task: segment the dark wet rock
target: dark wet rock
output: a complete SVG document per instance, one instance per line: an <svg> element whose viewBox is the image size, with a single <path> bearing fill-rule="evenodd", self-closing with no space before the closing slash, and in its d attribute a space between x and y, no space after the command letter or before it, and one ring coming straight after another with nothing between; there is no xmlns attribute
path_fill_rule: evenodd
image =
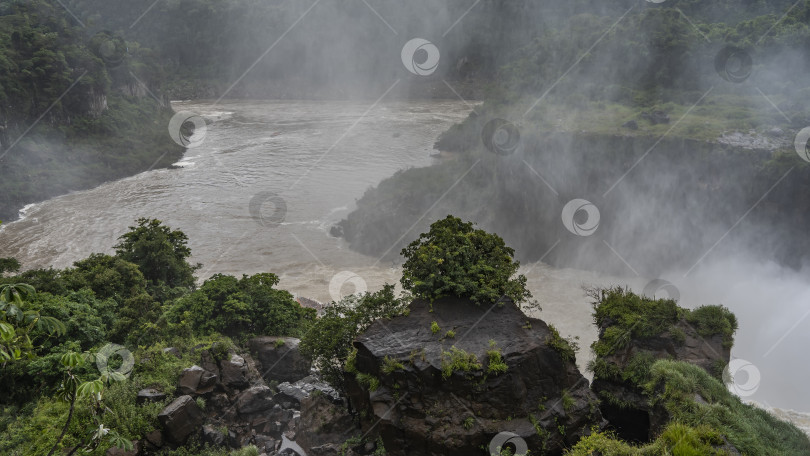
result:
<svg viewBox="0 0 810 456"><path fill-rule="evenodd" d="M280 446L280 442L272 437L267 435L257 434L254 438L254 444L258 448L260 452L263 451L269 453L274 452Z"/></svg>
<svg viewBox="0 0 810 456"><path fill-rule="evenodd" d="M476 306L465 299L449 299L436 300L431 313L429 304L417 299L410 305L410 315L375 323L355 341L357 371L378 380L380 386L372 392L352 374L347 374L347 391L353 407L360 412L362 430L381 436L389 455L402 456L415 454L456 456L476 454L500 431L516 432L535 452L544 447L547 454L560 454L595 426L603 424L596 397L588 387L588 382L578 370L573 359L568 359L546 342L552 340L552 333L544 321L526 317L511 301L505 300L501 306ZM452 346L475 356L482 368L466 372L449 370L450 375L443 378L442 366L449 363ZM499 374L486 372L491 340L507 365L507 371ZM386 373L382 368L386 357L402 365ZM442 339L448 329L454 329L457 339ZM430 330L434 320L443 330L436 335Z"/></svg>
<svg viewBox="0 0 810 456"><path fill-rule="evenodd" d="M219 367L216 359L209 350L203 350L200 355L200 366L207 371L212 373L219 377L220 376Z"/></svg>
<svg viewBox="0 0 810 456"><path fill-rule="evenodd" d="M236 403L239 413L245 415L272 409L275 403L273 400L273 392L267 385L256 385L242 392L238 397Z"/></svg>
<svg viewBox="0 0 810 456"><path fill-rule="evenodd" d="M140 390L137 394L136 399L136 404L142 404L150 402L158 402L166 399L167 395L153 388L148 388Z"/></svg>
<svg viewBox="0 0 810 456"><path fill-rule="evenodd" d="M161 351L165 354L169 354L179 358L181 357L180 350L175 347L167 347Z"/></svg>
<svg viewBox="0 0 810 456"><path fill-rule="evenodd" d="M157 449L162 447L164 443L162 432L159 430L153 430L145 435L145 441L146 447L150 447L154 449Z"/></svg>
<svg viewBox="0 0 810 456"><path fill-rule="evenodd" d="M217 382L217 375L199 366L195 365L189 368L184 369L180 375L178 382L178 391L180 394L201 395L212 392L216 386Z"/></svg>
<svg viewBox="0 0 810 456"><path fill-rule="evenodd" d="M279 404L284 408L289 409L295 408L298 409L302 400L310 395L300 386L295 385L285 382L277 386L279 392L274 397L274 401Z"/></svg>
<svg viewBox="0 0 810 456"><path fill-rule="evenodd" d="M278 452L278 456L303 456L292 448L286 448Z"/></svg>
<svg viewBox="0 0 810 456"><path fill-rule="evenodd" d="M308 376L312 365L300 352L298 347L300 340L293 338L263 336L249 340L250 351L258 363L257 367L266 381L289 382L294 382Z"/></svg>
<svg viewBox="0 0 810 456"><path fill-rule="evenodd" d="M229 388L236 389L241 389L250 386L246 374L246 364L244 358L235 354L233 354L229 360L223 361L220 364L220 369L221 383Z"/></svg>
<svg viewBox="0 0 810 456"><path fill-rule="evenodd" d="M195 401L190 395L184 395L177 398L160 412L158 419L164 428L166 437L174 443L182 444L187 440L189 436L199 429L204 420L204 414Z"/></svg>
<svg viewBox="0 0 810 456"><path fill-rule="evenodd" d="M359 433L359 429L344 405L336 405L327 395L315 393L304 399L301 404L301 417L298 427L299 431L297 435L296 441L309 455L318 453L310 451L315 447L321 447L331 443L338 444L347 440L354 435ZM325 447L320 454L328 454Z"/></svg>
<svg viewBox="0 0 810 456"><path fill-rule="evenodd" d="M214 446L223 446L225 443L227 438L226 434L217 429L212 425L204 425L202 431L202 442L209 445Z"/></svg>
<svg viewBox="0 0 810 456"><path fill-rule="evenodd" d="M631 120L627 122L626 121L623 125L622 123L622 127L627 128L633 130L638 130L638 124L635 120Z"/></svg>

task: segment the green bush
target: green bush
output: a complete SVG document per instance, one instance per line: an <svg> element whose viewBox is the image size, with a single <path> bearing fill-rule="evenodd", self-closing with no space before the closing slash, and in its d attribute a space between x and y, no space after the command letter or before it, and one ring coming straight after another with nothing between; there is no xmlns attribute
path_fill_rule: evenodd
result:
<svg viewBox="0 0 810 456"><path fill-rule="evenodd" d="M717 335L722 337L724 346L730 348L733 343L733 336L738 327L736 316L728 309L723 306L702 306L690 311L686 315L686 320L695 327L699 335L706 337Z"/></svg>
<svg viewBox="0 0 810 456"><path fill-rule="evenodd" d="M545 342L548 345L559 353L562 359L567 362L576 362L576 352L578 348L578 344L574 341L564 339L553 325L548 325L550 333Z"/></svg>
<svg viewBox="0 0 810 456"><path fill-rule="evenodd" d="M449 215L444 219L432 223L429 232L420 234L419 238L401 251L405 259L401 281L403 288L412 292L415 296L432 302L441 297L450 296L468 298L475 304L491 304L506 296L518 304L532 296L526 288L526 278L522 275L512 278L519 268L519 262L513 261L514 251L497 235L473 228L473 224Z"/></svg>
<svg viewBox="0 0 810 456"><path fill-rule="evenodd" d="M195 286L194 272L201 265L191 266L186 261L191 254L191 249L187 246L188 238L182 231L172 230L157 219L139 218L136 226L129 227L130 231L121 236L119 244L115 245L116 256L129 262L136 264L147 281L153 286L162 285L172 288L179 287L191 289Z"/></svg>
<svg viewBox="0 0 810 456"><path fill-rule="evenodd" d="M443 350L441 363L442 377L447 379L455 372L469 373L483 369L475 354L469 353L462 349L452 346L449 352Z"/></svg>
<svg viewBox="0 0 810 456"><path fill-rule="evenodd" d="M810 442L806 434L793 425L779 420L765 410L744 403L736 396L732 394L724 384L701 368L690 363L666 360L659 360L650 367L650 380L645 386L645 394L650 398L652 406L662 405L672 417L673 421L689 426L709 426L724 437L744 454L765 454L798 455L810 454ZM705 401L697 401L698 396Z"/></svg>
<svg viewBox="0 0 810 456"><path fill-rule="evenodd" d="M386 284L380 291L359 296L351 295L336 303L325 308L324 314L315 320L308 330L301 338L300 349L303 355L309 358L321 371L323 378L335 388L344 392L343 371L354 371L351 355L354 353L352 344L357 335L366 330L374 321L384 318L393 318L407 313L407 299L394 296L394 285Z"/></svg>
<svg viewBox="0 0 810 456"><path fill-rule="evenodd" d="M274 273L261 273L250 276L244 275L242 279L220 274L215 275L205 281L200 288L174 301L163 315L172 333L180 335L190 332L199 336L205 336L217 333L244 340L254 335L268 335L301 337L315 318L316 310L303 307L297 303L289 292L273 288L280 281Z"/></svg>

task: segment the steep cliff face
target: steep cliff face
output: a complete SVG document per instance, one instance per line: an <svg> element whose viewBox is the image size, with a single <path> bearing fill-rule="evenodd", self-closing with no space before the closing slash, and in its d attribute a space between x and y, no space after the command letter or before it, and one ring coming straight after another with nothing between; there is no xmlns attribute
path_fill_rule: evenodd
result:
<svg viewBox="0 0 810 456"><path fill-rule="evenodd" d="M591 346L596 356L589 367L595 373L591 388L600 397L602 413L619 436L628 441L645 442L659 436L672 417L665 409L653 406L646 388L651 366L658 360L672 360L686 362L699 367L718 379L722 377L723 368L729 363L734 331L737 327L736 317L722 306L706 306L691 310L680 308L673 300L665 299L656 300L636 295L619 288L601 291L595 307L595 318L600 338Z"/></svg>
<svg viewBox="0 0 810 456"><path fill-rule="evenodd" d="M389 455L470 455L488 447L495 436L502 432L512 432L525 442L532 451L541 454L561 454L563 448L574 443L593 426L602 423L595 396L588 388L588 382L576 368L572 348L541 320L526 317L510 300L493 307L476 307L468 301L448 297L437 301L432 305L418 299L411 304L409 315L375 323L355 341L356 356L347 376L348 394L352 405L359 413L364 431L380 434Z"/></svg>
<svg viewBox="0 0 810 456"><path fill-rule="evenodd" d="M100 33L90 36L87 29L75 25L63 7L41 0L0 4L0 166L4 171L0 186L0 221L12 221L22 206L64 193L92 187L106 181L131 175L149 168L168 166L181 156L183 148L173 142L167 133L171 111L165 99L152 100L152 94L162 95L156 76L162 72L143 55L146 51L108 33ZM132 75L137 71L142 81Z"/></svg>

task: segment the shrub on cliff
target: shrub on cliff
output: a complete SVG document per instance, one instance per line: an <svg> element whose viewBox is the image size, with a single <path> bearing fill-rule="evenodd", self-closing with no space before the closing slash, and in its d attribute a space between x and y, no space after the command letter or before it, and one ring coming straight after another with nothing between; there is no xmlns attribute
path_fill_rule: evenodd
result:
<svg viewBox="0 0 810 456"><path fill-rule="evenodd" d="M176 300L168 309L164 315L172 332L181 335L191 333L202 336L218 333L232 337L246 338L252 335L272 335L300 337L315 317L314 309L302 308L288 291L274 288L280 279L273 273L260 273L252 276L243 275L241 279L232 276L217 274L206 280L199 289Z"/></svg>
<svg viewBox="0 0 810 456"><path fill-rule="evenodd" d="M520 274L513 278L519 267L519 262L513 260L514 250L506 245L500 236L473 227L473 223L449 215L444 219L432 223L429 232L420 234L419 238L400 252L406 259L401 280L403 288L410 291L417 297L431 301L447 296L468 298L475 304L492 304L505 295L517 303L527 300L532 295L526 288L526 277Z"/></svg>
<svg viewBox="0 0 810 456"><path fill-rule="evenodd" d="M346 366L352 350L352 343L357 336L364 331L375 321L382 318L391 318L406 313L407 299L394 297L394 285L386 284L380 291L359 296L352 295L325 308L324 313L312 326L302 338L300 346L301 352L312 361L321 371L323 378L335 388L343 391L343 371L351 369Z"/></svg>

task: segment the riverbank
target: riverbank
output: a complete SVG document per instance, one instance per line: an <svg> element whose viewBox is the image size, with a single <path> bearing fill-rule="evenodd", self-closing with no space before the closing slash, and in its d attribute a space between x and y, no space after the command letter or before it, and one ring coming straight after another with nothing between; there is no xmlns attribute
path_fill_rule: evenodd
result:
<svg viewBox="0 0 810 456"><path fill-rule="evenodd" d="M183 154L186 149L173 142L167 131L173 112L170 108L163 107L150 98L128 98L114 93L107 98L108 108L96 118L85 118L65 127L55 128L48 125L37 125L0 159L4 174L0 184L0 220L6 223L16 220L24 206L71 192L93 188L105 182L120 179L151 169L171 167Z"/></svg>

